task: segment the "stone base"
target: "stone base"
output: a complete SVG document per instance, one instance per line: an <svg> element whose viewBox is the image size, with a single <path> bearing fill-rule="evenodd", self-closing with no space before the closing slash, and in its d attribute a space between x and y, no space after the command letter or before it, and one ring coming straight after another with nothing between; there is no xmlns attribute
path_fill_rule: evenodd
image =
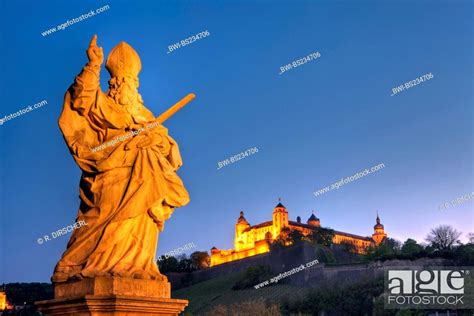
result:
<svg viewBox="0 0 474 316"><path fill-rule="evenodd" d="M188 300L170 299L170 286L169 282L163 281L143 280L126 278L104 277L86 279L74 282L61 283L55 284L55 298L51 300L36 302L36 305L41 312L46 315L83 316L112 316L159 315L171 315L175 316L182 312L188 304Z"/></svg>
<svg viewBox="0 0 474 316"><path fill-rule="evenodd" d="M118 296L100 296L86 295L85 297L74 299L56 299L36 302L37 307L44 315L59 316L126 316L161 315L176 316L183 311L188 304L188 300L150 298L140 297Z"/></svg>

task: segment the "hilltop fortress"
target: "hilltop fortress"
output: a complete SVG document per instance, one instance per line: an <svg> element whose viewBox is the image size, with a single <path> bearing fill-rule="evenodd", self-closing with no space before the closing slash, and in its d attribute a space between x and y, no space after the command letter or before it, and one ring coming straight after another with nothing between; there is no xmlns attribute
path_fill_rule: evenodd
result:
<svg viewBox="0 0 474 316"><path fill-rule="evenodd" d="M235 230L234 249L225 250L221 250L214 247L211 250L211 266L215 266L224 263L242 259L260 254L265 253L270 251L270 244L277 238L284 227L294 230L299 230L305 237L320 227L320 220L313 213L309 218L306 223L302 223L299 215L295 221L290 221L286 207L280 202L274 208L271 221L267 221L256 225L251 226L244 216L244 212L240 212L240 215L235 226ZM350 243L354 245L358 253L364 253L367 247L380 244L387 236L381 223L378 214L371 238L334 230L333 244Z"/></svg>

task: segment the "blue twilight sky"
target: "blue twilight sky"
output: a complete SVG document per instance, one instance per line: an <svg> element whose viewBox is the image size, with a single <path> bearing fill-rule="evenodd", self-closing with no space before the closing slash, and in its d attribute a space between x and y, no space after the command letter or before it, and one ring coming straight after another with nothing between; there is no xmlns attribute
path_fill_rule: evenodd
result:
<svg viewBox="0 0 474 316"><path fill-rule="evenodd" d="M473 230L473 200L440 212L438 206L473 190L473 34L472 1L464 1L291 1L0 1L1 40L0 118L43 100L48 100L46 106L11 120L0 126L0 282L31 281L48 281L55 264L65 249L69 236L63 236L39 246L37 239L74 222L78 206L79 170L68 152L57 125L65 91L87 61L85 51L93 34L98 34L98 43L106 54L122 40L131 44L141 56L143 68L140 78L140 91L147 107L157 115L190 92L195 92L198 98L165 124L180 146L184 164L179 173L191 195L191 204L175 211L159 238L159 254L193 241L199 250L233 247L234 225L241 209L252 225L268 220L280 196L293 221L299 214L305 222L314 209L323 226L366 236L372 233L377 209L389 235L402 241L409 237L422 241L431 228L441 224L449 224L466 234ZM383 170L316 197L314 191L380 162L386 164ZM108 4L109 10L44 37L40 33ZM207 29L211 36L167 54L167 46ZM254 146L258 147L258 153L218 170L217 162ZM392 88L431 72L433 79L393 96ZM318 51L322 57L280 75L280 67ZM102 69L102 89L107 88L108 73Z"/></svg>

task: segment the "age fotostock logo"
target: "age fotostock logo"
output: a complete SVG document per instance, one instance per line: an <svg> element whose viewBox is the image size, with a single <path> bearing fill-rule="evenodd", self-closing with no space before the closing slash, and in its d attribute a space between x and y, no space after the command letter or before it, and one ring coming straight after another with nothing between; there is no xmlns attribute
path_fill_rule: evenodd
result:
<svg viewBox="0 0 474 316"><path fill-rule="evenodd" d="M471 308L473 304L472 302L473 288L471 278L471 267L447 267L433 268L431 267L418 270L400 270L386 269L385 278L386 287L385 304L385 308L398 308L402 307L417 308L451 308L458 309Z"/></svg>

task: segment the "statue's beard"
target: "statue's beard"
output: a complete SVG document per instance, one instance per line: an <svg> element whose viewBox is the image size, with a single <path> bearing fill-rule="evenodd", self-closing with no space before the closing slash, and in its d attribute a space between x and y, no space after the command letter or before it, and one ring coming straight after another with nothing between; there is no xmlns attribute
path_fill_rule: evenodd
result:
<svg viewBox="0 0 474 316"><path fill-rule="evenodd" d="M144 105L142 98L135 86L126 81L118 85L109 85L108 96L110 97L118 104L124 108L134 119L135 123L138 123L143 120L142 116L140 115L141 109Z"/></svg>
<svg viewBox="0 0 474 316"><path fill-rule="evenodd" d="M138 92L136 88L124 81L120 86L110 86L109 88L108 95L113 98L115 102L125 107L131 107L141 105L143 105L143 101L141 96Z"/></svg>

